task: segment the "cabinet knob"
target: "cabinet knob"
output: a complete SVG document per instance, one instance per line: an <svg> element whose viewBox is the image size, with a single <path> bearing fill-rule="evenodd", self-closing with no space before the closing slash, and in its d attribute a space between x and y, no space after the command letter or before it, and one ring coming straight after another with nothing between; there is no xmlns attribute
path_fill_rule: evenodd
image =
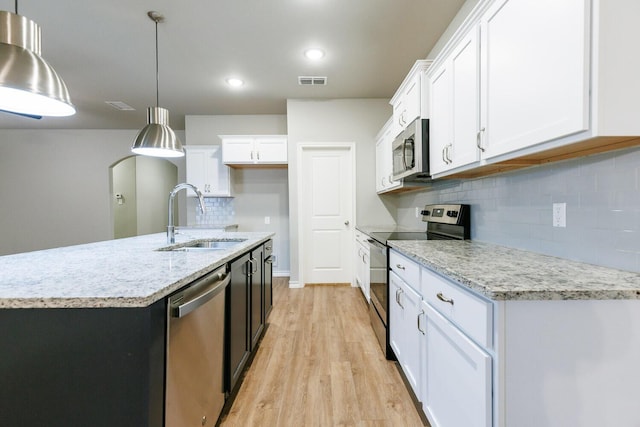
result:
<svg viewBox="0 0 640 427"><path fill-rule="evenodd" d="M349 226L350 222L349 220L345 221L344 224L345 226Z"/></svg>
<svg viewBox="0 0 640 427"><path fill-rule="evenodd" d="M397 264L396 267L401 270L405 270L405 267L400 264Z"/></svg>

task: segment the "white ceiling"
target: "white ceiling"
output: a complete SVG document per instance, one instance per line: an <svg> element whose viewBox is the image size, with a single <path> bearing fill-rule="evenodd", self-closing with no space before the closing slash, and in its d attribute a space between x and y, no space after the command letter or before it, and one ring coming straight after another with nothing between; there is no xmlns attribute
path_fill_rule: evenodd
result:
<svg viewBox="0 0 640 427"><path fill-rule="evenodd" d="M286 114L286 98L390 98L416 59L424 59L465 0L103 0L21 0L18 12L39 24L42 30L42 55L65 80L78 113L71 117L36 120L0 113L0 128L19 128L138 129L146 124L146 107L155 105L155 24L146 16L149 9L165 14L166 22L159 24L160 106L170 109L170 125L175 129L184 129L184 115L269 114ZM327 87L300 87L296 81L299 75L328 76ZM327 56L317 63L304 59L303 51L309 47L321 47ZM241 78L247 83L239 90L231 90L224 79L233 75ZM116 111L104 101L124 101L137 111ZM0 9L15 12L14 0L0 0Z"/></svg>

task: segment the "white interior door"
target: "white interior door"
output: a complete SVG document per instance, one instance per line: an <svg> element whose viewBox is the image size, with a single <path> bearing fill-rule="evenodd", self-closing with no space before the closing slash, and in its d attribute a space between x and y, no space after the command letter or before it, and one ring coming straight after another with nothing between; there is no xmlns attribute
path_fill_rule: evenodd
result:
<svg viewBox="0 0 640 427"><path fill-rule="evenodd" d="M301 254L299 258L302 262L301 269L303 283L350 283L352 275L353 230L354 202L354 169L355 149L352 144L331 146L301 146L302 151L299 171L300 183L300 196Z"/></svg>

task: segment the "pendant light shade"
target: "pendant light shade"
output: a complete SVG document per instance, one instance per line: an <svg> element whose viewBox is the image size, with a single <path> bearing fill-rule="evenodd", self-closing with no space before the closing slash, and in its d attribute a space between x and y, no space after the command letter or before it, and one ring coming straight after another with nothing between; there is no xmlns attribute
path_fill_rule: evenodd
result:
<svg viewBox="0 0 640 427"><path fill-rule="evenodd" d="M184 156L184 150L180 141L173 130L169 126L169 113L167 109L159 107L159 83L158 60L158 35L157 26L159 22L163 22L164 17L157 12L151 11L147 15L156 23L156 107L149 107L147 110L147 125L141 129L137 136L131 149L133 153L147 156L160 157L179 157Z"/></svg>
<svg viewBox="0 0 640 427"><path fill-rule="evenodd" d="M139 132L132 147L132 152L142 155L158 157L180 157L184 155L184 151L180 142L175 133L169 126L169 113L167 109L159 107L149 107L147 110L147 120L148 124Z"/></svg>
<svg viewBox="0 0 640 427"><path fill-rule="evenodd" d="M0 110L24 115L37 116L69 116L75 114L76 110L71 102L67 87L64 82L56 72L41 56L41 34L40 27L33 21L23 16L5 11L0 11Z"/></svg>

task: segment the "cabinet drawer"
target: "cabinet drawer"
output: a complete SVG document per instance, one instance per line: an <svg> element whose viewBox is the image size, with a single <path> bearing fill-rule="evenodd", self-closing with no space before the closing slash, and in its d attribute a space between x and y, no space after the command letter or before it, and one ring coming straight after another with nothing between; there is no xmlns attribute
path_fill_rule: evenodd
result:
<svg viewBox="0 0 640 427"><path fill-rule="evenodd" d="M355 230L355 237L356 241L363 245L363 246L368 247L368 241L367 243L368 237L365 233L364 233L358 230Z"/></svg>
<svg viewBox="0 0 640 427"><path fill-rule="evenodd" d="M449 320L455 324L471 338L481 345L488 348L492 348L492 332L493 328L492 319L492 303L464 289L459 285L445 279L428 269L423 267L421 273L421 286L423 294L423 299Z"/></svg>
<svg viewBox="0 0 640 427"><path fill-rule="evenodd" d="M404 281L415 289L419 291L420 283L420 266L415 262L393 250L389 251L389 269L397 274Z"/></svg>

